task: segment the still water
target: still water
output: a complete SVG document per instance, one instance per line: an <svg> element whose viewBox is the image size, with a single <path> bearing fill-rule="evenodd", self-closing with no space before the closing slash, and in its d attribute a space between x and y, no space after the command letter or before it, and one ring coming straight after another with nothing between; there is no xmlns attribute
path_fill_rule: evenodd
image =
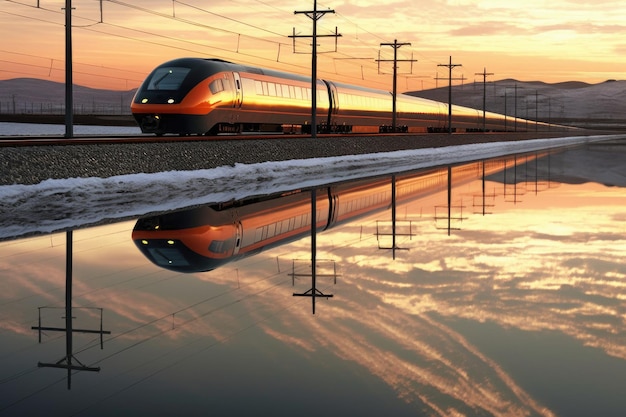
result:
<svg viewBox="0 0 626 417"><path fill-rule="evenodd" d="M0 415L93 416L120 415L295 415L428 416L451 415L486 416L623 416L626 408L626 267L625 169L622 165L626 150L623 142L545 153L521 155L317 189L316 297L295 297L312 289L311 193L304 191L213 207L212 227L206 227L207 208L55 234L0 243ZM92 330L97 333L73 332L72 364L100 370L73 371L38 365L64 363L68 340L64 332L48 330L39 333L31 327L65 328L67 236L72 242L72 328ZM209 262L173 249L183 242L214 248ZM190 243L183 227L196 227L204 233ZM397 204L389 205L394 192Z"/></svg>

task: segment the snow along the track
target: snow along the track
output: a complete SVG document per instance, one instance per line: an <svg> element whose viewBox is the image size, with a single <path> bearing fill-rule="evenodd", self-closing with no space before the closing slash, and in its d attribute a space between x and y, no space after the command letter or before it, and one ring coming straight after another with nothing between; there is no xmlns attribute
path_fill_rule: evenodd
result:
<svg viewBox="0 0 626 417"><path fill-rule="evenodd" d="M106 178L84 178L50 179L34 185L14 185L0 186L0 239L10 239L33 234L46 233L98 224L108 220L123 220L147 214L198 205L221 202L380 175L484 159L513 154L622 138L623 135L572 137L478 144L367 154L234 165L202 170L123 175Z"/></svg>

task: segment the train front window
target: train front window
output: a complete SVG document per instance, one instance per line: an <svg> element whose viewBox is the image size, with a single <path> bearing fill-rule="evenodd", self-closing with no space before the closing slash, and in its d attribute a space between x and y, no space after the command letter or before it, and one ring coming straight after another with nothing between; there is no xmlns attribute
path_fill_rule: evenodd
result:
<svg viewBox="0 0 626 417"><path fill-rule="evenodd" d="M155 70L151 78L147 88L149 90L178 90L187 75L190 71L190 68L180 67L163 67Z"/></svg>

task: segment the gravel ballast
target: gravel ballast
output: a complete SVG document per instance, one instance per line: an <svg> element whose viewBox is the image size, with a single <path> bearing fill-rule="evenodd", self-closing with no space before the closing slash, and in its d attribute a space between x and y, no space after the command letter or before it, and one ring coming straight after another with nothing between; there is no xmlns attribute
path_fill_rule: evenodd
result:
<svg viewBox="0 0 626 417"><path fill-rule="evenodd" d="M308 138L209 140L99 144L77 144L65 145L0 147L0 185L21 184L35 184L50 178L107 177L127 174L206 169L243 163L249 164L262 162L384 152L410 149L429 148L475 143L496 142L542 138L572 136L571 132L538 132L530 133L446 134L412 135L348 136Z"/></svg>

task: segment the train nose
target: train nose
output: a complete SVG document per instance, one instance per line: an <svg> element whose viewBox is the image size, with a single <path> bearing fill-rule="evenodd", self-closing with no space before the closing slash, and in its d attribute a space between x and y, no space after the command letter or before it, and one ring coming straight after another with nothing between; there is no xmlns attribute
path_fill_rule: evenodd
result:
<svg viewBox="0 0 626 417"><path fill-rule="evenodd" d="M144 115L141 120L141 128L143 132L151 133L158 132L160 127L161 120L159 115Z"/></svg>

